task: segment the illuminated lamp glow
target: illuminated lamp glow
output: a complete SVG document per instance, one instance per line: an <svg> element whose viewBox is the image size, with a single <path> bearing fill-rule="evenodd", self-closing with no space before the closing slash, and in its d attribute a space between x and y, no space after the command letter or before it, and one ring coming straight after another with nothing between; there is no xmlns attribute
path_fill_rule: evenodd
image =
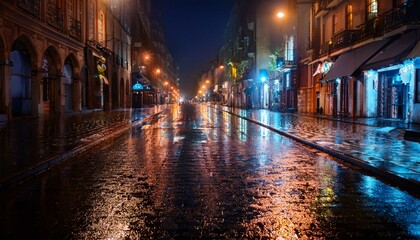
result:
<svg viewBox="0 0 420 240"><path fill-rule="evenodd" d="M268 90L269 87L268 84L264 84L264 90Z"/></svg>
<svg viewBox="0 0 420 240"><path fill-rule="evenodd" d="M132 90L135 91L140 91L144 89L143 85L139 84L141 83L135 83L137 84L133 85Z"/></svg>

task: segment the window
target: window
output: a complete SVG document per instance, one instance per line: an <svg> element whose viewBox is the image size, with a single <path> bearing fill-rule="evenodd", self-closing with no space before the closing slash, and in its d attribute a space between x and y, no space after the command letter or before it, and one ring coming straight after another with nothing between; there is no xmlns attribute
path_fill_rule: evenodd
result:
<svg viewBox="0 0 420 240"><path fill-rule="evenodd" d="M372 19L376 17L378 13L378 4L377 0L368 0L367 12L368 14L368 20Z"/></svg>
<svg viewBox="0 0 420 240"><path fill-rule="evenodd" d="M333 35L337 32L338 28L338 15L336 14L333 15L332 24L332 33Z"/></svg>
<svg viewBox="0 0 420 240"><path fill-rule="evenodd" d="M415 103L420 103L420 69L416 69L415 76Z"/></svg>
<svg viewBox="0 0 420 240"><path fill-rule="evenodd" d="M352 6L353 5L349 4L346 7L346 29L352 29L353 27L353 19Z"/></svg>
<svg viewBox="0 0 420 240"><path fill-rule="evenodd" d="M82 1L71 0L67 0L67 14L69 18L70 19L74 19L79 21L81 20L82 10Z"/></svg>
<svg viewBox="0 0 420 240"><path fill-rule="evenodd" d="M67 0L67 10L68 16L71 20L74 16L74 11L75 13L74 9L75 11L74 6L75 8L73 1L74 0Z"/></svg>
<svg viewBox="0 0 420 240"><path fill-rule="evenodd" d="M294 40L293 36L292 36L288 38L286 42L285 56L285 60L288 61L294 61Z"/></svg>
<svg viewBox="0 0 420 240"><path fill-rule="evenodd" d="M93 1L90 1L89 5L88 14L88 38L89 40L94 39L94 17L95 13L94 9L94 5Z"/></svg>
<svg viewBox="0 0 420 240"><path fill-rule="evenodd" d="M99 11L98 20L98 42L104 43L105 41L105 18L104 14L102 10Z"/></svg>

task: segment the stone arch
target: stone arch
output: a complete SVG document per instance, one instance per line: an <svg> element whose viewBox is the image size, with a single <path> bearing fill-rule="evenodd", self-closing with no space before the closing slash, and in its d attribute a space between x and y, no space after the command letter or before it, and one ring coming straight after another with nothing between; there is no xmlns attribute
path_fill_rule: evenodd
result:
<svg viewBox="0 0 420 240"><path fill-rule="evenodd" d="M38 101L37 96L38 92L36 86L33 86L36 81L36 65L37 54L32 39L26 35L22 35L12 43L10 58L13 63L10 80L11 97L11 101L8 107L13 116L17 116L37 114L38 112Z"/></svg>
<svg viewBox="0 0 420 240"><path fill-rule="evenodd" d="M62 77L64 77L62 71L61 59L58 51L56 47L51 45L44 52L41 59L41 72L42 76L41 87L40 94L41 92L41 99L44 113L58 113L62 112L62 96L64 96L64 92L62 90Z"/></svg>
<svg viewBox="0 0 420 240"><path fill-rule="evenodd" d="M72 53L69 53L64 62L64 63L66 67L66 63L71 63L70 64L72 68L72 82L70 86L70 90L68 85L64 84L65 90L66 92L71 91L70 95L66 93L65 100L65 105L65 109L69 111L72 110L81 110L81 74L81 70L79 61L74 53L70 52ZM70 100L71 108L69 106L66 102L66 101L69 102Z"/></svg>
<svg viewBox="0 0 420 240"><path fill-rule="evenodd" d="M76 79L80 79L80 74L81 68L80 63L78 59L75 54L71 52L72 53L69 53L65 60L70 60L72 64L74 69L74 74L76 75L74 75Z"/></svg>
<svg viewBox="0 0 420 240"><path fill-rule="evenodd" d="M71 52L64 60L63 71L64 80L63 83L64 110L67 112L80 109L80 98L77 96L80 96L79 85L79 65L77 59Z"/></svg>

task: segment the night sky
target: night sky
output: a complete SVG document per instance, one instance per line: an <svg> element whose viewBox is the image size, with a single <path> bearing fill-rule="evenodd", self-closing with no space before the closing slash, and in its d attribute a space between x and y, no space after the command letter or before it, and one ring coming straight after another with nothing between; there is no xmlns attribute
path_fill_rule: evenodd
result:
<svg viewBox="0 0 420 240"><path fill-rule="evenodd" d="M218 51L223 42L223 33L229 17L230 12L233 6L234 0L153 0L154 8L159 10L158 19L164 29L166 43L174 59L175 63L179 68L180 80L182 96L189 98L195 97L196 92L195 83L199 76L210 68L212 61L217 59Z"/></svg>

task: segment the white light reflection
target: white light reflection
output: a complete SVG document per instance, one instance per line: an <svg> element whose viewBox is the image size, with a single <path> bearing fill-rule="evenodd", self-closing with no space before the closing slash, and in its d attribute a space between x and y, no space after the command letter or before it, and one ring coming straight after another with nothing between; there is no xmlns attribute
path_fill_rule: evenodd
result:
<svg viewBox="0 0 420 240"><path fill-rule="evenodd" d="M245 142L247 141L247 133L248 123L247 125L248 121L246 120L241 118L239 122L240 135L239 136L240 141Z"/></svg>

